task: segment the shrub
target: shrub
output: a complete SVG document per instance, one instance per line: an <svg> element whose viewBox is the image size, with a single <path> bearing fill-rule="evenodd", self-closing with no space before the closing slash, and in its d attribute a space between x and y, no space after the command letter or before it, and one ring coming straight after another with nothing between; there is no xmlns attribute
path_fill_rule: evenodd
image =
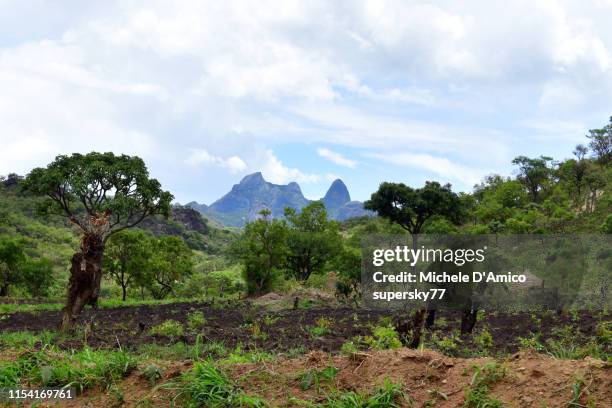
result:
<svg viewBox="0 0 612 408"><path fill-rule="evenodd" d="M373 336L364 336L364 343L368 345L370 348L378 350L398 348L402 346L400 339L398 334L393 327L387 326L378 326L373 328Z"/></svg>
<svg viewBox="0 0 612 408"><path fill-rule="evenodd" d="M207 320L204 316L203 312L199 311L195 312L193 312L188 314L187 318L187 322L188 328L192 331L199 331L204 328L207 322Z"/></svg>

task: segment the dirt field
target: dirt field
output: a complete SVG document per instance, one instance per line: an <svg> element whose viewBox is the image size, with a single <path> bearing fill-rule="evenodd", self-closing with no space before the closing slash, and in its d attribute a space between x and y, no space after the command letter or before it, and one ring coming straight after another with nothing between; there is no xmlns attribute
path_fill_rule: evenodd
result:
<svg viewBox="0 0 612 408"><path fill-rule="evenodd" d="M85 339L90 347L121 347L132 350L141 345L153 343L163 345L181 341L191 345L195 342L196 334L201 334L204 340L222 342L230 348L240 344L245 348L256 348L272 352L281 352L301 347L307 350L319 350L327 352L338 352L342 344L356 336L371 335L371 328L389 315L383 312L344 307L289 310L273 312L244 303L218 303L214 305L201 303L174 303L165 305L122 307L110 309L86 310L77 322L84 334L76 340L66 340L58 345L63 348L81 348ZM595 316L587 312L572 315L518 313L514 314L489 314L477 323L475 333L484 328L492 335L493 342L488 351L491 356L513 353L519 350L519 338L525 338L536 332L541 333L540 342L559 337L559 329L569 328L577 345L587 342L595 333L597 322L612 319L609 315ZM29 331L56 330L61 318L59 310L34 313L13 313L0 318L0 331ZM175 339L148 334L148 328L170 319L186 324L188 314L201 310L206 320L206 325L200 332L189 332ZM459 327L459 314L450 313L438 313L438 323L428 335L434 335L440 338L456 333ZM330 329L324 335L313 335L309 328L315 327L322 316L330 321ZM454 356L465 356L462 350L474 349L474 336L465 336L460 339L462 347L454 352ZM260 336L253 335L253 323L259 326Z"/></svg>

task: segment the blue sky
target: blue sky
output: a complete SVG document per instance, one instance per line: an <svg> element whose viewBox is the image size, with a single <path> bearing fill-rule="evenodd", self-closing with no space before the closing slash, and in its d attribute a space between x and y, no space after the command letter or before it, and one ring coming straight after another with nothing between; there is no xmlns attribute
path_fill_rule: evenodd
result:
<svg viewBox="0 0 612 408"><path fill-rule="evenodd" d="M367 199L381 181L400 181L419 187L426 179L452 183L456 190L468 190L487 173L512 174L511 159L518 155L550 155L558 159L569 157L575 144L584 142L587 129L605 125L612 111L612 1L368 1L111 1L105 2L0 0L0 174L28 172L32 167L46 165L55 155L96 150L139 155L145 159L152 173L180 201L213 202L248 173L262 171L266 179L278 183L297 181L310 199L322 196L335 177L344 179L354 199Z"/></svg>

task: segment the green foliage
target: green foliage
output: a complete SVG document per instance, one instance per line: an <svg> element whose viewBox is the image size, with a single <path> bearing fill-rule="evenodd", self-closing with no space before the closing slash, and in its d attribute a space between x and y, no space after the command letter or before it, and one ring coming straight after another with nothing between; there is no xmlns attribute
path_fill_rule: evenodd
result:
<svg viewBox="0 0 612 408"><path fill-rule="evenodd" d="M163 371L158 365L154 364L149 364L142 368L140 372L141 377L145 378L151 386L155 385L157 381L163 377Z"/></svg>
<svg viewBox="0 0 612 408"><path fill-rule="evenodd" d="M329 397L325 403L314 405L313 408L399 408L403 406L412 406L412 400L404 392L401 385L392 382L386 378L383 385L375 390L371 395L367 396L353 392L349 392Z"/></svg>
<svg viewBox="0 0 612 408"><path fill-rule="evenodd" d="M465 408L503 408L504 406L500 401L489 395L489 391L491 386L505 377L506 373L506 369L497 363L493 362L479 367L474 367L474 373L470 385L466 390L466 395L463 406Z"/></svg>
<svg viewBox="0 0 612 408"><path fill-rule="evenodd" d="M390 326L377 326L372 329L372 336L365 336L363 341L369 348L377 350L391 349L403 347L398 334L394 328Z"/></svg>
<svg viewBox="0 0 612 408"><path fill-rule="evenodd" d="M609 123L602 128L589 130L587 137L590 141L589 145L597 161L602 165L607 165L612 163L612 117L610 117Z"/></svg>
<svg viewBox="0 0 612 408"><path fill-rule="evenodd" d="M108 351L100 350L96 351L86 348L81 351L68 354L52 353L44 349L40 351L23 353L16 360L6 363L0 363L0 386L8 386L12 387L29 384L47 387L75 387L78 392L97 386L107 387L130 374L136 366L134 358L130 355L123 351Z"/></svg>
<svg viewBox="0 0 612 408"><path fill-rule="evenodd" d="M54 278L53 267L52 260L45 258L34 259L28 258L20 268L21 284L27 291L31 295L35 297L43 297L48 295Z"/></svg>
<svg viewBox="0 0 612 408"><path fill-rule="evenodd" d="M346 246L340 252L333 261L338 277L336 284L336 295L345 300L351 299L356 302L360 295L361 269L361 254L359 249Z"/></svg>
<svg viewBox="0 0 612 408"><path fill-rule="evenodd" d="M176 338L184 335L184 330L183 326L180 322L173 320L167 320L162 323L158 325L152 327L148 330L149 334L154 335L160 335L172 338Z"/></svg>
<svg viewBox="0 0 612 408"><path fill-rule="evenodd" d="M148 171L142 159L125 155L116 156L112 153L101 153L93 152L85 155L75 153L70 156L61 155L45 168L36 168L31 171L23 182L23 189L37 195L49 197L48 208L65 215L84 232L94 232L96 226L92 224L90 217L103 214L108 218L110 233L134 226L149 215L159 214L168 215L170 210L170 203L173 197L170 193L162 190L159 181L149 177ZM86 211L77 211L82 208Z"/></svg>
<svg viewBox="0 0 612 408"><path fill-rule="evenodd" d="M203 329L207 323L206 319L202 311L198 311L187 314L187 322L188 328L192 331L199 331Z"/></svg>
<svg viewBox="0 0 612 408"><path fill-rule="evenodd" d="M303 391L307 390L314 387L318 393L322 384L328 384L332 382L336 376L338 369L332 365L320 370L314 368L306 371L300 377L300 384Z"/></svg>
<svg viewBox="0 0 612 408"><path fill-rule="evenodd" d="M127 288L135 282L146 282L145 276L147 271L151 269L150 261L153 256L153 250L154 242L153 238L141 231L124 230L112 237L106 247L103 267L105 272L112 277L115 282L122 287L122 300L126 301L127 293Z"/></svg>
<svg viewBox="0 0 612 408"><path fill-rule="evenodd" d="M23 244L15 239L0 236L0 296L8 296L9 286L20 281L19 270L21 266L26 260Z"/></svg>
<svg viewBox="0 0 612 408"><path fill-rule="evenodd" d="M312 327L308 328L309 333L314 336L318 337L323 336L331 332L332 327L334 322L330 319L325 317L321 317L316 320L316 325Z"/></svg>
<svg viewBox="0 0 612 408"><path fill-rule="evenodd" d="M518 156L511 162L518 167L518 179L527 189L533 202L538 202L541 190L547 187L550 178L552 174L552 168L548 166L551 161L552 163L552 158L544 156L537 158L529 158L525 156Z"/></svg>
<svg viewBox="0 0 612 408"><path fill-rule="evenodd" d="M289 251L287 244L288 228L285 220L270 219L270 210L262 210L260 218L246 225L243 235L233 244L232 252L241 262L243 269L243 276L247 286L248 295L260 295L270 291L274 282L281 274L281 269L285 265Z"/></svg>
<svg viewBox="0 0 612 408"><path fill-rule="evenodd" d="M201 363L196 363L193 369L183 375L179 388L179 397L184 400L186 407L235 408L262 408L268 405L259 398L248 396L221 371L210 362L203 362Z"/></svg>
<svg viewBox="0 0 612 408"><path fill-rule="evenodd" d="M289 252L287 258L288 271L297 279L306 282L312 273L321 273L326 264L341 249L341 237L339 233L339 226L337 222L328 220L324 204L318 200L302 208L299 214L294 208L285 208L285 215L289 226L289 230L287 239Z"/></svg>
<svg viewBox="0 0 612 408"><path fill-rule="evenodd" d="M601 226L601 231L606 234L612 234L612 214L609 214L605 219Z"/></svg>
<svg viewBox="0 0 612 408"><path fill-rule="evenodd" d="M452 221L458 221L462 213L462 203L458 196L451 191L450 185L441 186L438 182L426 182L425 187L414 189L402 183L392 183L384 182L364 205L365 208L377 212L380 216L398 224L411 234L419 234L427 220L436 215L442 216Z"/></svg>
<svg viewBox="0 0 612 408"><path fill-rule="evenodd" d="M193 253L181 238L173 236L163 236L153 241L153 256L149 259L150 269L144 276L140 275L144 281L140 280L139 284L148 288L155 299L162 299L174 292L174 287L176 283L182 280L193 272L194 260Z"/></svg>

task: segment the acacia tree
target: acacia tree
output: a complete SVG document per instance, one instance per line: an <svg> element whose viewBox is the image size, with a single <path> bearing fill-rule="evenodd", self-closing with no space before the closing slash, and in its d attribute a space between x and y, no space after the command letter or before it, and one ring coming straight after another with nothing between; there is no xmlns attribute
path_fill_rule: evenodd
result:
<svg viewBox="0 0 612 408"><path fill-rule="evenodd" d="M519 173L517 178L524 184L528 191L533 202L537 202L539 198L539 194L549 179L553 169L549 168L547 163L552 162L552 158L544 156L537 158L529 158L525 156L519 156L512 160L512 164L517 165Z"/></svg>
<svg viewBox="0 0 612 408"><path fill-rule="evenodd" d="M461 199L451 190L450 184L442 185L436 182L427 182L423 188L414 189L402 183L392 183L384 182L364 205L366 209L374 211L380 216L398 224L412 235L413 248L416 249L418 233L421 233L426 221L435 216L441 216L455 222L459 219L462 213ZM414 348L418 347L423 324L425 320L426 309L421 309L415 312L412 322L412 339L409 345ZM409 325L401 325L397 328L404 337L408 334ZM435 316L435 311L429 310L428 324L433 324Z"/></svg>
<svg viewBox="0 0 612 408"><path fill-rule="evenodd" d="M63 214L79 231L81 238L81 248L72 256L69 284L62 322L62 328L67 329L71 327L76 317L86 304L96 305L99 294L102 271L102 262L106 241L115 233L135 226L149 216L156 214L169 215L171 201L173 197L169 192L163 191L159 182L150 176L143 160L137 157L124 155L116 156L112 153L101 153L93 152L85 155L76 153L69 156L61 155L45 168L36 168L30 172L23 184L25 190L48 198L48 209Z"/></svg>
<svg viewBox="0 0 612 408"><path fill-rule="evenodd" d="M301 209L299 213L294 209L289 207L285 209L285 215L290 227L287 240L289 248L289 254L287 258L287 266L295 278L301 281L307 281L312 273L321 273L326 263L337 254L341 247L341 237L339 233L339 227L337 222L328 220L324 204L320 201L316 201Z"/></svg>
<svg viewBox="0 0 612 408"><path fill-rule="evenodd" d="M600 129L593 129L589 130L589 134L587 136L590 140L589 145L597 161L603 166L610 164L612 161L612 117L610 117L609 124Z"/></svg>

